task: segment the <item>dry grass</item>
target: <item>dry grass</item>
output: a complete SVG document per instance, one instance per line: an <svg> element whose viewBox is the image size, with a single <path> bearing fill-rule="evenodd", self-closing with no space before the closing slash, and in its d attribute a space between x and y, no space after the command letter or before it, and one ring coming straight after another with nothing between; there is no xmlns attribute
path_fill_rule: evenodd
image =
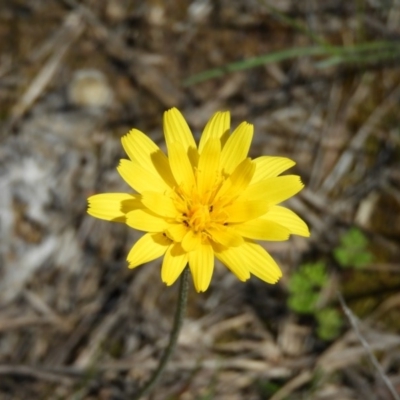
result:
<svg viewBox="0 0 400 400"><path fill-rule="evenodd" d="M123 153L118 139L133 126L147 133L155 142L162 143L161 119L164 109L178 105L197 134L214 111L230 109L234 125L244 119L255 124L256 132L251 156L263 154L289 156L297 161L295 171L303 177L307 188L289 204L311 225L312 237L267 245L285 272L281 284L272 287L255 279L243 284L218 265L210 290L200 296L191 290L188 313L176 352L159 386L149 398L191 400L282 399L394 399L381 375L400 393L400 326L399 322L400 252L400 68L396 48L387 57L378 51L351 58L343 53L293 57L226 74L186 87L185 79L207 70L286 49L328 45L357 47L362 42L384 42L394 46L400 37L400 7L398 1L226 1L173 2L116 0L76 2L72 0L10 0L0 7L0 394L1 400L50 399L120 400L130 398L155 367L169 335L178 285L168 288L159 281L159 261L130 272L124 258L138 235L127 227L95 220L85 213L87 196L96 193L128 190L114 170ZM360 333L383 370L375 369L352 326L344 327L340 336L329 342L318 339L314 317L299 316L287 307L288 281L301 263L322 259L329 267L330 280L323 301L340 311L336 290L342 290L349 307L361 318ZM362 271L340 269L331 256L346 228L356 226L366 234L376 261Z"/></svg>

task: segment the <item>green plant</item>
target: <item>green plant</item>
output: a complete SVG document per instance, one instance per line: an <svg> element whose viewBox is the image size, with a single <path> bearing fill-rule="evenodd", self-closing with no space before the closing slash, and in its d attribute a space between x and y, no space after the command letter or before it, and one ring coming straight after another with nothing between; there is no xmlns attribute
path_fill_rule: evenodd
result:
<svg viewBox="0 0 400 400"><path fill-rule="evenodd" d="M323 340L331 340L339 335L342 324L342 319L339 312L335 309L331 307L325 307L320 309L318 305L321 290L327 283L329 279L329 275L325 264L322 260L317 262L301 265L299 269L291 276L288 286L289 292L288 304L289 308L296 312L301 314L314 316L317 323L317 336Z"/></svg>
<svg viewBox="0 0 400 400"><path fill-rule="evenodd" d="M315 316L317 323L317 334L320 339L329 341L337 337L340 333L342 327L343 321L340 314L335 308L327 307L316 312Z"/></svg>
<svg viewBox="0 0 400 400"><path fill-rule="evenodd" d="M361 268L370 263L373 262L374 257L368 248L369 246L369 241L359 229L355 228L350 228L340 239L340 244L333 252L333 256L340 266L346 268Z"/></svg>
<svg viewBox="0 0 400 400"><path fill-rule="evenodd" d="M301 265L299 269L291 276L288 287L290 294L288 301L289 307L294 311L303 314L313 314L315 311L321 288L324 286L328 279L325 264L321 261L318 262Z"/></svg>

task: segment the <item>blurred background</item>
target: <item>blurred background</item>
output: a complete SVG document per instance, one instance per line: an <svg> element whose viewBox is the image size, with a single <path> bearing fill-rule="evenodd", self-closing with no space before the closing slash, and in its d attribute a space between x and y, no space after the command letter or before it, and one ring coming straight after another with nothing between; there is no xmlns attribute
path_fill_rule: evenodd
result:
<svg viewBox="0 0 400 400"><path fill-rule="evenodd" d="M129 271L125 257L139 235L124 225L97 220L86 215L86 198L94 193L130 191L116 171L119 159L125 157L119 140L131 127L139 128L163 148L162 113L174 105L183 112L197 138L214 111L231 110L233 127L245 119L256 126L251 156L270 155L290 157L298 163L292 172L302 175L306 188L287 204L311 226L311 239L293 237L290 241L265 244L284 271L284 278L275 287L253 279L243 283L218 264L209 291L198 295L191 286L188 312L177 350L160 384L149 398L190 400L393 399L400 390L400 7L399 0L278 0L196 0L192 1L128 0L3 0L0 9L0 400L52 399L123 400L133 395L154 369L167 342L175 307L178 284L167 288L160 280L160 260ZM362 336L383 368L375 368L339 301L337 293L342 293Z"/></svg>

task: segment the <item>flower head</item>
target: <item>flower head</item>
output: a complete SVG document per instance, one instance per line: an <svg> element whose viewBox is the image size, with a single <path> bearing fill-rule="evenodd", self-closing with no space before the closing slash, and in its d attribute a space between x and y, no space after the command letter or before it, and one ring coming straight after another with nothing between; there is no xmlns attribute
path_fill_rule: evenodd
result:
<svg viewBox="0 0 400 400"><path fill-rule="evenodd" d="M276 283L282 275L279 266L256 240L284 241L288 239L290 234L309 236L309 231L305 223L293 212L278 204L299 192L303 186L299 177L292 175L278 176L295 164L292 160L281 157L260 157L253 160L247 157L253 134L253 125L243 122L230 134L230 113L218 111L208 122L203 132L198 147L183 116L175 107L164 114L164 131L168 154L168 158L154 142L135 128L122 138L122 144L130 160L122 159L117 171L135 192L131 194L119 193L99 194L89 197L88 214L106 220L122 222L135 229L146 232L136 243L128 254L129 267L134 268L164 255L161 272L162 280L168 285L173 284L188 263L197 292L205 291L211 282L215 256L242 281L246 281L252 274L269 283Z"/></svg>

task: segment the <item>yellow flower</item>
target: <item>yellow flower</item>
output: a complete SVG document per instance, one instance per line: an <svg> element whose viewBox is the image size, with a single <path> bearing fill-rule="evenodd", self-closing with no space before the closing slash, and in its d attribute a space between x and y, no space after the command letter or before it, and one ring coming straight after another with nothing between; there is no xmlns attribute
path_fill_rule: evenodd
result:
<svg viewBox="0 0 400 400"><path fill-rule="evenodd" d="M293 175L277 176L295 164L292 160L286 158L262 156L253 160L247 157L253 134L253 125L243 122L230 134L230 112L217 112L208 122L203 132L198 147L183 116L176 108L165 112L163 121L165 138L168 151L168 158L154 142L135 128L122 138L122 144L130 160L122 159L117 171L136 193L132 194L113 193L93 195L89 199L88 214L101 219L122 222L135 229L146 232L136 243L128 254L129 267L134 268L164 255L161 272L162 280L168 285L173 284L188 263L192 274L196 291L201 292L208 288L213 272L215 256L242 281L246 281L252 274L269 283L276 283L282 274L278 266L272 258L255 240L283 241L288 239L290 234L309 236L309 231L305 223L295 213L278 204L299 192L303 187L300 178Z"/></svg>

